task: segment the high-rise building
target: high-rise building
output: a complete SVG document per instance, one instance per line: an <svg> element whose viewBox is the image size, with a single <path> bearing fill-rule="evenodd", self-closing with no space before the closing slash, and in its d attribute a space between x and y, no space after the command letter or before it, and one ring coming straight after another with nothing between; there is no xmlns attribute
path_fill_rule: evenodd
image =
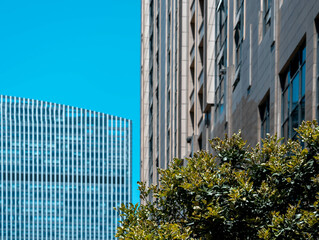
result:
<svg viewBox="0 0 319 240"><path fill-rule="evenodd" d="M83 109L52 103L16 97L0 96L0 239L114 239L119 220L118 212L113 209L123 203L131 202L131 194L132 124L131 120Z"/></svg>
<svg viewBox="0 0 319 240"><path fill-rule="evenodd" d="M141 39L141 180L150 184L158 182L157 167L166 168L173 157L184 158L201 149L210 150L208 139L234 133L241 129L243 138L248 140L248 144L255 144L268 133L288 138L296 138L295 128L304 120L311 120L319 117L319 91L318 87L319 63L318 41L319 23L319 1L315 0L304 1L292 0L258 0L254 1L240 0L142 0Z"/></svg>

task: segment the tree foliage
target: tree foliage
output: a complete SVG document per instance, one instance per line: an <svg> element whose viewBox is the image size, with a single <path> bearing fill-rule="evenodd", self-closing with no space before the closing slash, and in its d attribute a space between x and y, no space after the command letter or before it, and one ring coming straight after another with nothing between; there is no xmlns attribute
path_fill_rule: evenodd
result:
<svg viewBox="0 0 319 240"><path fill-rule="evenodd" d="M318 209L319 197L319 127L315 122L304 122L298 129L299 141L288 140L285 144L276 136L269 136L253 148L248 146L239 133L224 139L216 138L210 141L214 154L203 151L196 153L193 158L189 158L185 167L182 159L175 159L167 170L160 170L160 185L147 187L144 183L140 183L141 198L147 201L145 205L131 204L127 206L122 205L119 210L123 219L116 235L119 239L232 239L319 239L319 213Z"/></svg>

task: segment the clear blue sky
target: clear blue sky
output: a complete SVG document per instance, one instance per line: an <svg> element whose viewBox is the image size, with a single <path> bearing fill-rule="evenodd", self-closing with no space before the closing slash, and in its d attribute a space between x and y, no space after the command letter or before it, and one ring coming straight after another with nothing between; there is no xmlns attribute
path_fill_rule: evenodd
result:
<svg viewBox="0 0 319 240"><path fill-rule="evenodd" d="M127 118L133 120L133 183L139 181L139 160L140 90L139 86L140 68L140 0L41 0L0 0L0 94L30 98L74 106L110 114ZM137 184L133 184L133 201L138 203L139 199Z"/></svg>

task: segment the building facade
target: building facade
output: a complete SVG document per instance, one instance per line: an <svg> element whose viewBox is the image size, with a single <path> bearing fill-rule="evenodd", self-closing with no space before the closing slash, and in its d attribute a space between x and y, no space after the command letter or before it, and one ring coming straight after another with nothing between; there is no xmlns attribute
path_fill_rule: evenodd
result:
<svg viewBox="0 0 319 240"><path fill-rule="evenodd" d="M290 0L259 0L255 1L241 0L142 0L141 41L141 180L150 184L158 182L157 166L166 168L173 157L186 158L201 149L210 150L208 139L234 133L241 129L243 138L253 145L257 143L269 133L288 138L296 138L295 129L302 121L316 119L319 115L318 86L318 57L319 1L313 0L306 1Z"/></svg>
<svg viewBox="0 0 319 240"><path fill-rule="evenodd" d="M119 220L119 214L113 208L123 203L131 202L132 121L126 119L101 113L63 105L16 97L0 96L0 226L0 239L114 239Z"/></svg>

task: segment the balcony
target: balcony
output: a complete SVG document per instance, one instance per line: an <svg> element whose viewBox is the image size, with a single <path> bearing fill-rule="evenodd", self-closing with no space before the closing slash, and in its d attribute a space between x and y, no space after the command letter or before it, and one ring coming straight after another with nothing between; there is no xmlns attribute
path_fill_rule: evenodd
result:
<svg viewBox="0 0 319 240"><path fill-rule="evenodd" d="M149 100L149 106L152 107L153 105L153 93L152 91L151 93L152 89L150 89Z"/></svg>
<svg viewBox="0 0 319 240"><path fill-rule="evenodd" d="M149 59L149 70L151 71L153 67L153 59L152 55Z"/></svg>
<svg viewBox="0 0 319 240"><path fill-rule="evenodd" d="M190 63L192 64L190 64L192 68L194 65L195 51L195 44L193 44L193 45L190 52Z"/></svg>
<svg viewBox="0 0 319 240"><path fill-rule="evenodd" d="M204 19L201 24L198 33L199 31L199 42L200 44L198 45L203 46L203 41L205 32L205 28Z"/></svg>
<svg viewBox="0 0 319 240"><path fill-rule="evenodd" d="M148 121L150 121L149 132L149 138L152 138L153 136L153 118L154 117L150 116L150 120Z"/></svg>
<svg viewBox="0 0 319 240"><path fill-rule="evenodd" d="M149 34L150 36L153 35L153 22L150 22L149 30Z"/></svg>
<svg viewBox="0 0 319 240"><path fill-rule="evenodd" d="M204 126L205 125L204 122L203 114L200 118L199 122L198 123L198 131L199 135L203 132Z"/></svg>
<svg viewBox="0 0 319 240"><path fill-rule="evenodd" d="M240 65L239 65L236 70L234 77L232 81L233 90L235 89L240 79Z"/></svg>
<svg viewBox="0 0 319 240"><path fill-rule="evenodd" d="M194 105L194 88L191 93L189 99L190 97L190 111L193 111Z"/></svg>
<svg viewBox="0 0 319 240"><path fill-rule="evenodd" d="M204 76L204 69L203 67L201 71L198 79L199 81L198 93L202 93L203 91Z"/></svg>
<svg viewBox="0 0 319 240"><path fill-rule="evenodd" d="M193 1L190 8L191 13L190 17L191 15L191 22L195 22L195 0L193 0Z"/></svg>

